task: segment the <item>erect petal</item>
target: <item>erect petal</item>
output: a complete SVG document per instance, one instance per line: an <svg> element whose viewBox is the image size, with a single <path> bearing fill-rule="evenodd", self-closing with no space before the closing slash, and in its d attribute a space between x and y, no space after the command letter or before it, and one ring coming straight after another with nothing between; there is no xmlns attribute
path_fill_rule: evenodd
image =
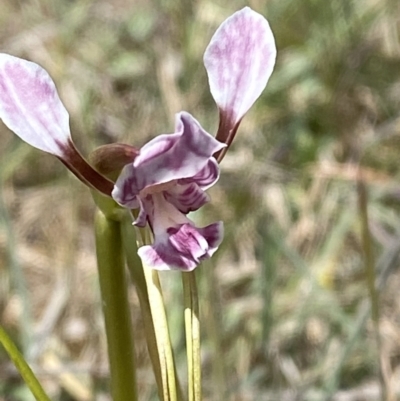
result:
<svg viewBox="0 0 400 401"><path fill-rule="evenodd" d="M131 165L126 166L117 181L112 195L116 201L125 207L129 207L129 203L145 188L151 194L151 187L168 183L177 180L194 177L209 165L209 161L213 154L226 146L218 141L204 130L200 125L189 113L183 112L177 114L176 125L176 134L162 135L152 140L141 149L139 154ZM215 170L215 165L211 168Z"/></svg>
<svg viewBox="0 0 400 401"><path fill-rule="evenodd" d="M5 54L0 54L0 117L6 125L22 139L32 146L60 157L62 157L69 146L70 135L69 122L69 116L59 97L54 83L46 71L37 64Z"/></svg>
<svg viewBox="0 0 400 401"><path fill-rule="evenodd" d="M83 182L105 194L110 196L114 184L96 171L80 154L73 144L70 134L68 113L59 97L54 83L46 71L37 64L5 54L0 53L0 118L6 126L26 142L32 146L56 156Z"/></svg>
<svg viewBox="0 0 400 401"><path fill-rule="evenodd" d="M160 238L156 238L154 245L142 247L137 251L144 264L158 270L170 270L191 271L195 269L201 261L210 257L216 250L222 238L223 234L222 223L218 222L204 228L199 229L189 223L169 228L166 234Z"/></svg>
<svg viewBox="0 0 400 401"><path fill-rule="evenodd" d="M180 185L175 185L170 189L164 192L165 199L170 203L174 205L181 213L187 214L192 211L198 210L202 206L208 202L210 198L196 183L192 183L188 184Z"/></svg>
<svg viewBox="0 0 400 401"><path fill-rule="evenodd" d="M266 19L248 7L246 7L235 13L221 24L212 38L204 54L204 62L208 75L211 92L220 110L221 119L227 120L224 124L224 132L219 132L217 139L229 144L228 138L231 130L235 129L242 118L265 88L274 66L276 57L276 49L273 34Z"/></svg>

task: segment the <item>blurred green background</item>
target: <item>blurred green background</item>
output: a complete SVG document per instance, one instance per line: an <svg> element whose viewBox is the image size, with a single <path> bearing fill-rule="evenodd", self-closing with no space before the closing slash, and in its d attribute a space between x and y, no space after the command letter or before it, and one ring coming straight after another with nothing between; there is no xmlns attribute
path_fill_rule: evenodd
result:
<svg viewBox="0 0 400 401"><path fill-rule="evenodd" d="M277 65L265 92L243 121L233 145L223 162L220 181L210 192L213 202L194 217L205 224L221 218L225 222L226 236L217 255L197 270L200 284L202 323L204 400L261 401L325 401L396 400L400 395L400 184L400 5L398 0L258 0L250 1L172 0L0 0L0 50L41 64L51 75L70 114L73 138L84 154L105 143L124 142L140 146L157 134L173 132L174 113L184 109L192 113L210 133L216 133L218 114L209 91L202 55L216 27L229 15L247 4L268 18L278 46ZM107 362L92 233L93 204L89 192L56 159L27 146L0 124L0 321L21 348L54 401L108 401ZM166 273L162 276L180 373L185 383L185 348L180 274ZM137 298L132 288L131 298L139 368L138 377L141 400L156 400L154 380L147 355ZM5 354L0 348L0 401L33 400ZM370 291L372 281L378 282L378 295Z"/></svg>

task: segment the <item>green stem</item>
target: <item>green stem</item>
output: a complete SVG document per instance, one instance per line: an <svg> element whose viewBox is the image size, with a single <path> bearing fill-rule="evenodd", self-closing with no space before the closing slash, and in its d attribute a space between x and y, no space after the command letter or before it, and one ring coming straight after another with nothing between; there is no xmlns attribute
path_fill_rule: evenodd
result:
<svg viewBox="0 0 400 401"><path fill-rule="evenodd" d="M95 219L96 243L96 250L103 310L105 321L111 379L111 392L113 401L132 401L137 400L136 376L135 372L133 336L127 290L128 286L124 263L120 225L118 221L107 218L101 211L97 211Z"/></svg>
<svg viewBox="0 0 400 401"><path fill-rule="evenodd" d="M132 281L135 285L139 300L147 345L156 381L160 399L163 399L162 386L162 378L155 332L152 317L148 293L142 263L137 253L136 236L130 219L124 219L122 223L122 233L123 243L128 267Z"/></svg>
<svg viewBox="0 0 400 401"><path fill-rule="evenodd" d="M199 310L198 294L195 271L182 273L182 277L184 294L185 320L185 325L187 349L188 373L188 395L189 401L201 401L201 368L200 345L200 333Z"/></svg>
<svg viewBox="0 0 400 401"><path fill-rule="evenodd" d="M144 265L144 273L146 281L154 327L156 336L157 346L159 351L161 371L162 372L164 401L177 401L177 389L175 373L175 366L165 310L161 286L159 281L158 272Z"/></svg>
<svg viewBox="0 0 400 401"><path fill-rule="evenodd" d="M222 357L225 353L222 342L222 338L221 334L224 330L224 321L221 309L221 300L220 289L215 274L215 269L213 269L210 261L203 261L203 270L206 282L202 289L205 295L204 300L205 319L207 323L204 327L207 332L210 339L212 353L216 356L212 359L211 369L213 393L216 399L221 400L225 400L229 399L229 392L228 388L229 384L226 360Z"/></svg>
<svg viewBox="0 0 400 401"><path fill-rule="evenodd" d="M147 266L143 265L144 276L148 293L150 308L154 326L160 364L163 390L164 397L164 401L176 401L181 399L181 395L177 383L177 379L176 370L170 338L161 285L159 278L158 272ZM147 229L141 229L142 245L151 243L151 232Z"/></svg>
<svg viewBox="0 0 400 401"><path fill-rule="evenodd" d="M10 338L0 325L0 342L3 346L21 375L24 381L27 385L36 399L38 401L50 401L50 398L46 394L43 389L33 372L27 363L24 358Z"/></svg>
<svg viewBox="0 0 400 401"><path fill-rule="evenodd" d="M137 247L150 243L150 232L145 229L141 229L137 239L131 221L124 219L122 227L123 239L127 261L132 280L135 284L137 290L143 318L147 344L158 388L159 396L163 401L175 400L179 401L183 399L181 388L178 379L173 354L169 333L163 298L162 291L157 272L143 265L137 254Z"/></svg>

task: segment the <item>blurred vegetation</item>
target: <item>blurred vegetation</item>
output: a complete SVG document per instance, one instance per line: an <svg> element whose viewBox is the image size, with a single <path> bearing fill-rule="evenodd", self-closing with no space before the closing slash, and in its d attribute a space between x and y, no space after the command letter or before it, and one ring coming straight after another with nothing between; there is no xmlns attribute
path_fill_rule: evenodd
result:
<svg viewBox="0 0 400 401"><path fill-rule="evenodd" d="M117 141L140 146L157 134L173 131L174 114L182 109L191 112L211 134L217 131L217 111L209 92L201 55L218 25L233 12L247 4L268 18L277 40L278 63L266 91L242 123L233 146L224 160L220 182L210 191L213 201L197 218L207 223L219 218L225 221L226 237L215 258L198 269L201 292L205 400L259 401L268 400L396 400L400 393L400 273L399 268L400 200L400 3L396 0L260 0L244 1L100 0L2 0L0 7L0 50L39 63L49 71L71 116L72 134L84 154L102 144ZM92 227L93 207L90 194L57 160L28 147L0 125L0 320L25 353L53 400L70 401L108 400L106 350L94 254ZM183 377L185 365L180 278L172 273L163 275L172 335ZM154 381L143 337L137 299L132 288L132 314L136 330L139 371L138 380L142 400L156 400ZM0 401L33 400L4 353L0 348ZM379 299L369 292L367 276L378 283ZM371 305L378 315L371 319ZM368 264L376 268L366 275ZM368 198L360 199L364 188Z"/></svg>

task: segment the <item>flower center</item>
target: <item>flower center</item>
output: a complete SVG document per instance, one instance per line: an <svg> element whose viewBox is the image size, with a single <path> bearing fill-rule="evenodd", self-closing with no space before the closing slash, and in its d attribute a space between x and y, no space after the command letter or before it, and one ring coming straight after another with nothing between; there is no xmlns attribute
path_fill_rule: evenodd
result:
<svg viewBox="0 0 400 401"><path fill-rule="evenodd" d="M151 185L147 187L146 187L140 191L140 197L144 198L148 195L153 195L170 189L176 185L177 181L178 180L174 180L164 183Z"/></svg>
<svg viewBox="0 0 400 401"><path fill-rule="evenodd" d="M168 228L173 227L190 222L190 220L173 205L167 201L162 193L157 193L152 195L154 211L152 220L153 230L155 235L165 234Z"/></svg>

